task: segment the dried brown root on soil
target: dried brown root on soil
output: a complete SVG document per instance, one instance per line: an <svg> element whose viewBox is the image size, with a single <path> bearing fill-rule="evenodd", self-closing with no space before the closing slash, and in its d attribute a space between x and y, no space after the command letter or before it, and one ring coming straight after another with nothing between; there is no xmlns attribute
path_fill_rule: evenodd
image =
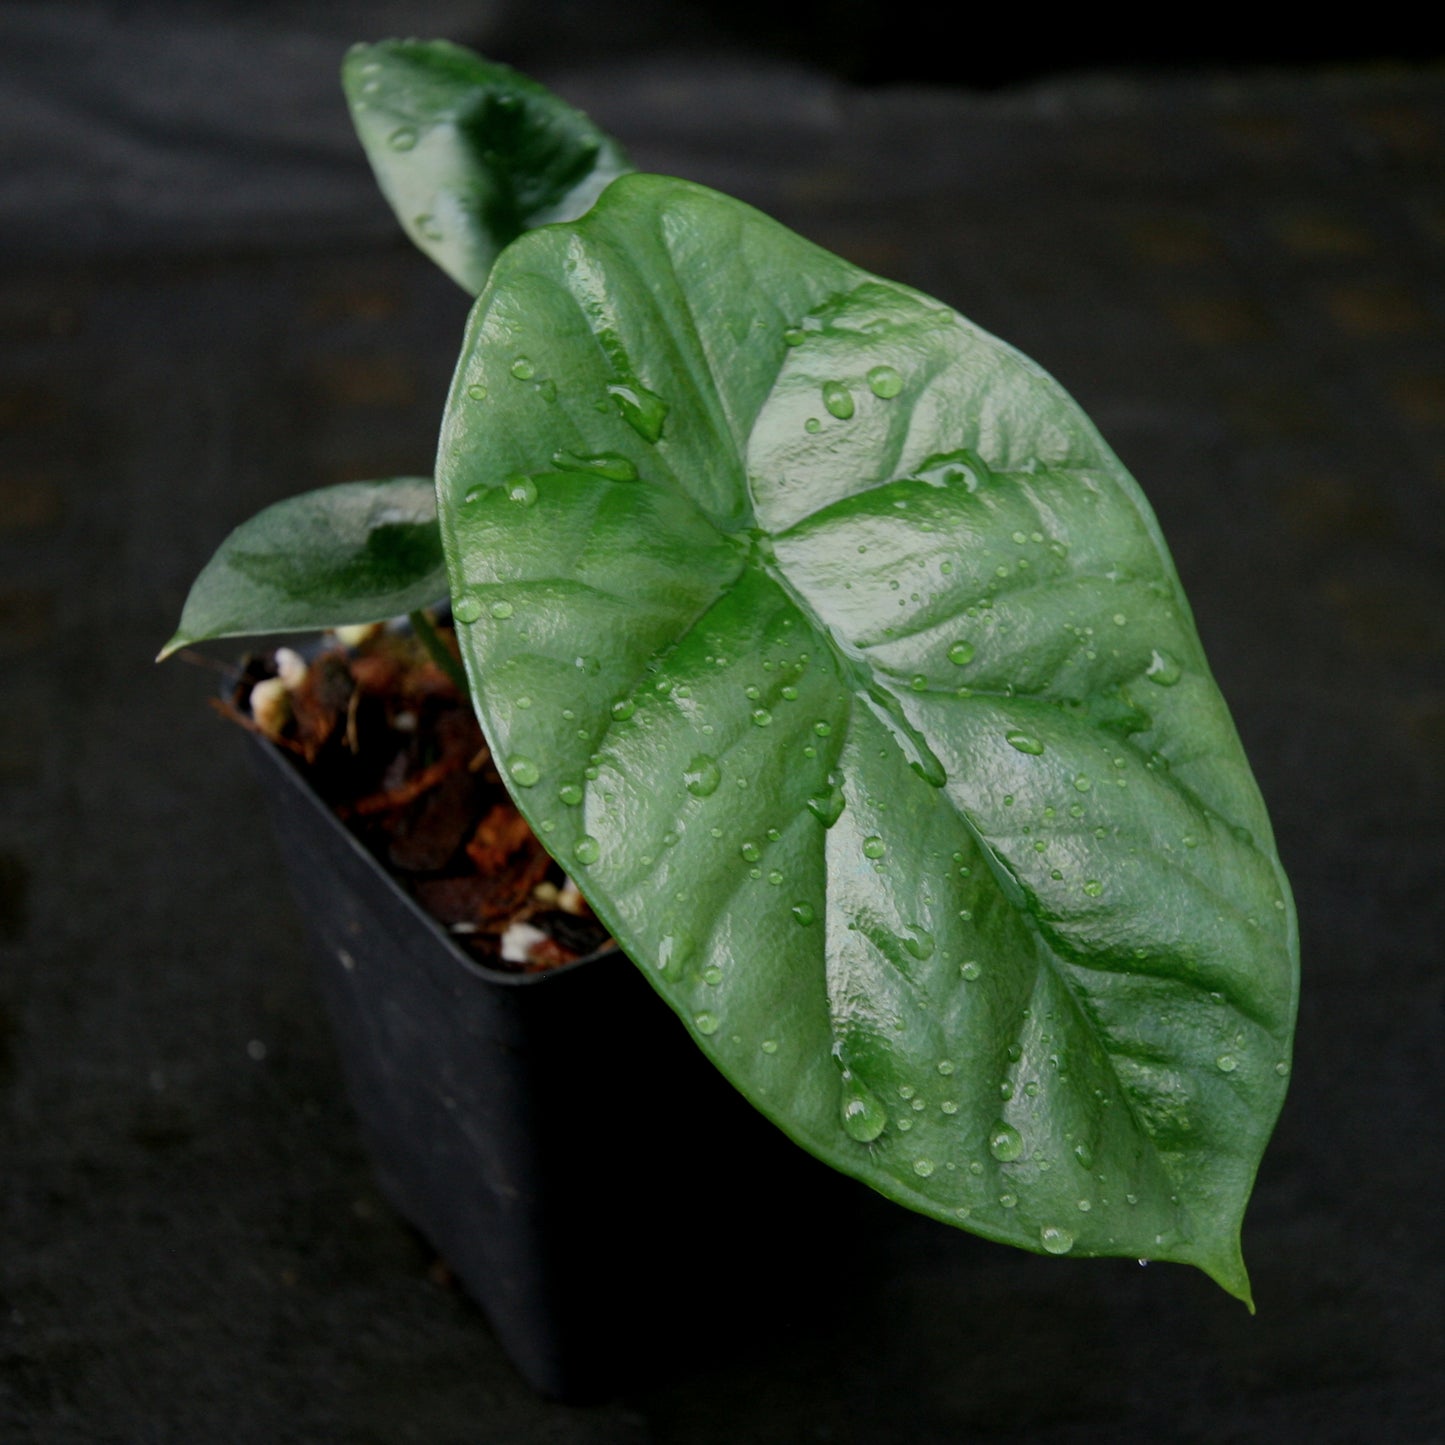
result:
<svg viewBox="0 0 1445 1445"><path fill-rule="evenodd" d="M611 943L604 928L535 837L505 791L469 702L409 630L381 624L344 643L332 637L306 661L286 648L248 658L225 714L287 750L317 792L362 842L468 953L486 965L524 972L552 968L586 956ZM453 634L443 625L437 629L450 647Z"/></svg>

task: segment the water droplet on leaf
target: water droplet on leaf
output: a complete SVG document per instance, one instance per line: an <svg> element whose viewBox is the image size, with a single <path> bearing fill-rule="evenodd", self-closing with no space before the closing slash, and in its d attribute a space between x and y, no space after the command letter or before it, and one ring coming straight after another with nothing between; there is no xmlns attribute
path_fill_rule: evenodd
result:
<svg viewBox="0 0 1445 1445"><path fill-rule="evenodd" d="M705 798L716 792L721 780L720 768L714 758L706 754L697 754L690 762L684 776L684 780L687 791L696 797Z"/></svg>
<svg viewBox="0 0 1445 1445"><path fill-rule="evenodd" d="M595 476L618 482L637 481L639 475L635 465L627 458L618 453L608 452L580 455L563 450L553 452L552 463L562 471Z"/></svg>
<svg viewBox="0 0 1445 1445"><path fill-rule="evenodd" d="M993 1157L1002 1162L1012 1162L1018 1159L1023 1151L1023 1143L1020 1134L1013 1126L1002 1122L996 1125L989 1138L989 1150Z"/></svg>
<svg viewBox="0 0 1445 1445"><path fill-rule="evenodd" d="M855 410L855 404L850 391L843 383L836 381L828 381L823 384L822 395L825 408L836 419L847 420L853 417Z"/></svg>
<svg viewBox="0 0 1445 1445"><path fill-rule="evenodd" d="M912 474L917 479L936 487L962 486L971 493L976 492L990 480L991 474L988 467L974 452L959 450L954 452L930 456Z"/></svg>
<svg viewBox="0 0 1445 1445"><path fill-rule="evenodd" d="M510 756L507 764L510 777L517 786L527 788L534 786L540 780L541 770L536 762L520 753Z"/></svg>
<svg viewBox="0 0 1445 1445"><path fill-rule="evenodd" d="M861 1143L872 1142L882 1134L887 1124L886 1110L876 1097L845 1069L842 1088L841 1119L843 1130L852 1139Z"/></svg>
<svg viewBox="0 0 1445 1445"><path fill-rule="evenodd" d="M929 931L917 925L910 925L909 932L903 939L905 950L916 959L923 961L931 957L935 950L935 940Z"/></svg>
<svg viewBox="0 0 1445 1445"><path fill-rule="evenodd" d="M828 790L807 799L806 806L825 828L830 828L835 825L845 809L846 801L841 785L830 777Z"/></svg>
<svg viewBox="0 0 1445 1445"><path fill-rule="evenodd" d="M899 395L903 387L903 378L895 368L886 364L881 364L870 369L867 374L867 382L874 395L882 399L890 399Z"/></svg>
<svg viewBox="0 0 1445 1445"><path fill-rule="evenodd" d="M654 444L660 439L669 406L662 398L636 382L610 384L607 389L624 421L641 437L650 444Z"/></svg>
<svg viewBox="0 0 1445 1445"><path fill-rule="evenodd" d="M684 976L686 965L690 961L694 951L694 946L689 936L681 934L665 934L660 940L657 959L657 966L664 976L674 982L679 980Z"/></svg>
<svg viewBox="0 0 1445 1445"><path fill-rule="evenodd" d="M1159 686L1168 687L1175 685L1181 678L1183 669L1179 661L1168 652L1156 649L1152 652L1150 662L1145 674L1148 678Z"/></svg>

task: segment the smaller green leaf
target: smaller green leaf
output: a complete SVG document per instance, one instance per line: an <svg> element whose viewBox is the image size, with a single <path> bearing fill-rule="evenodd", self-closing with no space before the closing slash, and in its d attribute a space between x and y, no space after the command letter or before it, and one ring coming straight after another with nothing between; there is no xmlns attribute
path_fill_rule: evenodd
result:
<svg viewBox="0 0 1445 1445"><path fill-rule="evenodd" d="M383 192L413 242L470 293L479 293L500 250L525 231L550 222L573 220L585 213L612 178L631 169L621 148L582 114L527 77L447 42L392 41L354 47L343 66L343 83L354 122Z"/></svg>
<svg viewBox="0 0 1445 1445"><path fill-rule="evenodd" d="M409 613L449 595L437 520L435 490L430 477L402 477L340 484L301 494L267 508L229 534L192 586L176 634L159 653L159 661L185 645L212 638L363 624Z"/></svg>

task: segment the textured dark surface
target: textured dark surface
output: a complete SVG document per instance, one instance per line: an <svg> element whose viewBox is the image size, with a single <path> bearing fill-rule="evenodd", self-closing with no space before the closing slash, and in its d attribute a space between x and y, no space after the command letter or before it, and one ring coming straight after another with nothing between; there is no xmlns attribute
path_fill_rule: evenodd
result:
<svg viewBox="0 0 1445 1445"><path fill-rule="evenodd" d="M332 33L287 34L254 22L127 29L97 10L75 31L17 5L4 36L0 415L0 1439L27 1441L733 1442L1437 1441L1445 1438L1445 1273L1440 812L1445 792L1445 464L1445 78L1437 70L1073 80L981 97L932 89L859 91L796 69L733 60L619 61L547 75L650 166L728 188L858 263L935 293L1042 361L1082 401L1153 499L1267 799L1300 905L1306 971L1294 1086L1245 1226L1257 1318L1187 1270L1017 1255L869 1200L846 1267L860 1272L848 1309L816 1310L758 1280L756 1333L699 1336L671 1381L595 1409L548 1405L518 1383L485 1323L379 1198L358 1145L303 946L238 743L207 709L211 675L149 660L173 627L189 581L226 529L272 499L324 481L428 469L466 297L397 239L345 130ZM688 1257L638 1262L710 1283L706 1231ZM90 66L86 88L62 86L67 52ZM598 1127L642 1127L646 1110L629 1103Z"/></svg>

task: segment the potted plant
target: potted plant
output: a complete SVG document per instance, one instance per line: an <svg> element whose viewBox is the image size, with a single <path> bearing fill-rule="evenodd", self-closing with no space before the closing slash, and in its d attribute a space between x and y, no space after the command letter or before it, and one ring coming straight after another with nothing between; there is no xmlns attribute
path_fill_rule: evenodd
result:
<svg viewBox="0 0 1445 1445"><path fill-rule="evenodd" d="M676 1092L673 1056L630 1057L611 1032L660 996L697 1053L805 1153L921 1213L1029 1251L1189 1262L1250 1304L1239 1222L1287 1082L1297 986L1296 922L1265 814L1148 502L1077 406L1043 370L936 301L856 269L737 201L680 180L632 173L616 143L532 82L444 43L392 42L353 50L343 76L357 127L385 193L416 243L477 296L441 429L435 485L409 478L330 488L279 504L231 534L196 583L169 651L200 638L360 623L409 612L443 658L424 607L448 598L468 688L500 772L537 837L574 879L631 961L591 961L538 984L496 983L481 1026L459 1025L461 983L411 958L409 905L384 918L374 878L362 876L329 941L338 1018L365 1033L390 1019L362 1086L391 1108L421 1087L437 1118L482 1110L452 1133L495 1155L487 1099L577 1126L561 1152L587 1156L586 1172L522 1217L534 1235L598 1207L607 1190L574 1191L624 1141L644 1190L609 1220L686 1215L701 1258L730 1222L669 1182L674 1143L712 1127ZM403 990L373 1010L350 941L383 940ZM430 1160L426 1191L460 1167L407 1104L386 1127ZM516 1020L560 983L587 995L576 1032ZM519 1198L505 1150L463 1184L478 1198ZM448 1204L422 1226L453 1252L478 1232ZM517 1076L470 1071L482 1035L521 1060ZM524 1366L544 1388L571 1389L546 1348ZM481 1247L468 1281L481 1293L504 1267ZM724 1148L710 1150L712 1178L736 1176ZM332 907L320 886L302 890L316 916ZM524 1308L546 1309L554 1273Z"/></svg>

